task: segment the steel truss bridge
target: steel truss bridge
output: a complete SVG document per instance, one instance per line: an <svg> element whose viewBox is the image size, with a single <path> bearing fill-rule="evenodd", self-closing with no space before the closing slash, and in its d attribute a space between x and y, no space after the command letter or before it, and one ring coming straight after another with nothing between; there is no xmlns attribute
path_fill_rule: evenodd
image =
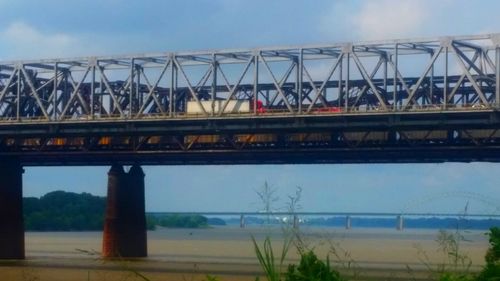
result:
<svg viewBox="0 0 500 281"><path fill-rule="evenodd" d="M24 165L106 165L111 163L130 164L252 164L275 163L356 163L474 161L500 161L500 34L485 35L268 48L159 53L134 55L0 62L0 156L17 158ZM234 103L244 103L249 107L237 110Z"/></svg>

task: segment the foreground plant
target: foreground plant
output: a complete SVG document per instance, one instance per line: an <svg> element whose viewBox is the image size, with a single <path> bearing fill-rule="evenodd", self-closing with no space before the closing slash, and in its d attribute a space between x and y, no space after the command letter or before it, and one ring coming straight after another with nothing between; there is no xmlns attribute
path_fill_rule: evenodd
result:
<svg viewBox="0 0 500 281"><path fill-rule="evenodd" d="M467 241L459 228L457 228L453 233L445 230L440 230L436 241L438 245L438 251L442 252L444 257L444 261L434 267L426 251L419 245L415 245L418 252L418 257L420 261L426 267L430 274L430 280L447 281L471 281L475 280L473 275L470 270L472 262L469 256L461 250L461 243ZM408 266L408 272L413 275L413 270Z"/></svg>
<svg viewBox="0 0 500 281"><path fill-rule="evenodd" d="M471 281L475 280L475 276L471 272L472 261L466 252L463 251L462 246L463 242L468 242L464 235L465 230L461 229L458 223L455 231L451 232L446 230L439 230L436 242L438 245L438 251L442 253L444 258L443 262L434 266L426 252L419 244L415 245L418 252L418 257L421 263L426 267L430 274L429 278L432 280L445 281ZM413 275L413 271L408 265L407 267L409 273Z"/></svg>
<svg viewBox="0 0 500 281"><path fill-rule="evenodd" d="M319 260L312 250L305 252L299 250L301 257L299 265L289 265L287 271L283 273L283 266L288 252L293 240L288 238L288 235L285 240L279 257L276 257L269 236L265 239L262 247L261 248L253 236L252 239L254 245L257 258L268 281L279 281L283 280L288 281L345 281L336 270L331 269L329 259L327 256L326 262ZM255 280L259 280L258 276Z"/></svg>
<svg viewBox="0 0 500 281"><path fill-rule="evenodd" d="M325 238L326 243L330 246L329 250L328 255L332 257L332 262L336 267L341 268L346 276L350 276L351 279L357 280L361 278L362 274L362 269L361 267L352 256L351 252L343 248L339 242L337 242L330 238Z"/></svg>
<svg viewBox="0 0 500 281"><path fill-rule="evenodd" d="M479 281L496 281L500 280L500 227L495 227L490 229L489 238L490 247L487 252L485 259L486 261L486 265L483 270L479 275L477 279Z"/></svg>
<svg viewBox="0 0 500 281"><path fill-rule="evenodd" d="M490 246L486 254L485 258L486 264L482 271L476 276L472 274L462 273L444 272L440 277L439 281L500 281L500 227L493 227L488 234Z"/></svg>
<svg viewBox="0 0 500 281"><path fill-rule="evenodd" d="M327 256L326 262L319 260L312 250L301 255L301 260L298 266L294 265L289 265L288 270L285 276L285 281L342 281L346 279L341 278L340 274L336 271L330 268L329 258Z"/></svg>
<svg viewBox="0 0 500 281"><path fill-rule="evenodd" d="M461 231L458 228L455 232L451 233L444 230L440 230L437 240L436 240L439 246L439 248L447 258L447 263L443 263L442 268L439 270L444 273L448 271L457 272L460 276L465 276L469 274L472 263L471 258L461 249L462 243L467 241Z"/></svg>
<svg viewBox="0 0 500 281"><path fill-rule="evenodd" d="M448 272L445 272L444 274L443 272L439 278L439 281L472 281L477 280L470 274L464 274Z"/></svg>
<svg viewBox="0 0 500 281"><path fill-rule="evenodd" d="M218 277L210 275L206 275L206 280L203 281L220 281L220 279Z"/></svg>
<svg viewBox="0 0 500 281"><path fill-rule="evenodd" d="M286 236L284 242L279 260L276 260L272 246L270 238L267 236L261 249L258 244L254 237L252 235L252 241L254 245L256 255L259 262L261 266L268 281L279 281L281 280L283 265L289 249L292 242L293 241ZM259 281L259 278L255 279Z"/></svg>

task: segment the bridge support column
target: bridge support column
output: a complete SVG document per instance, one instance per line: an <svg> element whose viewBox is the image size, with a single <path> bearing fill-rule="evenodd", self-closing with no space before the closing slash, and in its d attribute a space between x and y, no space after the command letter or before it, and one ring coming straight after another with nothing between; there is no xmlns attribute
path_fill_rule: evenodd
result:
<svg viewBox="0 0 500 281"><path fill-rule="evenodd" d="M241 214L240 217L240 228L245 228L245 218L243 214Z"/></svg>
<svg viewBox="0 0 500 281"><path fill-rule="evenodd" d="M346 222L345 227L347 230L351 229L352 225L351 216L347 215L349 216L346 216Z"/></svg>
<svg viewBox="0 0 500 281"><path fill-rule="evenodd" d="M397 224L396 226L397 230L402 231L404 228L404 219L402 215L398 215L397 218Z"/></svg>
<svg viewBox="0 0 500 281"><path fill-rule="evenodd" d="M294 215L293 218L293 227L294 229L298 229L299 227L299 223L300 223L299 219L297 215Z"/></svg>
<svg viewBox="0 0 500 281"><path fill-rule="evenodd" d="M0 259L25 259L25 253L24 226L23 215L22 192L22 179L23 169L17 160L4 159L0 159Z"/></svg>
<svg viewBox="0 0 500 281"><path fill-rule="evenodd" d="M108 188L107 203L103 239L103 257L147 257L147 240L145 210L144 179L144 173L140 166L134 165L127 174L120 165L113 165L108 173Z"/></svg>

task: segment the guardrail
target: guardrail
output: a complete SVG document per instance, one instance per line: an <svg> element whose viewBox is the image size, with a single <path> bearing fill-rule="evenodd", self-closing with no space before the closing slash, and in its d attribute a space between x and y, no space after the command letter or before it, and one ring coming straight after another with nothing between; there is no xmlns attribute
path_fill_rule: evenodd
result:
<svg viewBox="0 0 500 281"><path fill-rule="evenodd" d="M152 113L129 116L127 114L121 115L116 114L110 115L85 115L51 118L48 119L42 116L17 118L15 117L0 117L0 123L12 124L19 123L34 123L47 122L51 123L68 122L108 121L114 121L121 120L125 121L142 120L188 119L223 118L248 117L270 117L303 116L332 116L373 114L402 113L416 113L420 112L424 113L457 112L472 112L498 110L500 108L465 104L463 105L449 105L445 107L438 105L422 105L411 107L403 111L399 110L393 110L389 105L387 109L371 108L363 108L347 109L340 107L340 111L315 110L308 112L293 112L283 109L269 109L264 112L255 113L251 112L225 113L221 115L192 114L183 112L176 112L169 115L168 113Z"/></svg>

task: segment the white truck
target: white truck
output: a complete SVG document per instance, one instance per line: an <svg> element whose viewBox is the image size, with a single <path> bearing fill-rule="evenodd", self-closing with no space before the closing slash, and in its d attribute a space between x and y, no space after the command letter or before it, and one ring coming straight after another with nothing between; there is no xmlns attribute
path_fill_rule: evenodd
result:
<svg viewBox="0 0 500 281"><path fill-rule="evenodd" d="M186 109L187 114L203 114L204 112L209 113L213 113L217 114L221 109L226 101L227 100L214 100L212 109L212 100L207 100L209 101L203 100L205 101L200 101L200 105L197 101L188 101L187 104L187 111ZM230 100L222 113L247 113L251 112L250 104L250 100Z"/></svg>

